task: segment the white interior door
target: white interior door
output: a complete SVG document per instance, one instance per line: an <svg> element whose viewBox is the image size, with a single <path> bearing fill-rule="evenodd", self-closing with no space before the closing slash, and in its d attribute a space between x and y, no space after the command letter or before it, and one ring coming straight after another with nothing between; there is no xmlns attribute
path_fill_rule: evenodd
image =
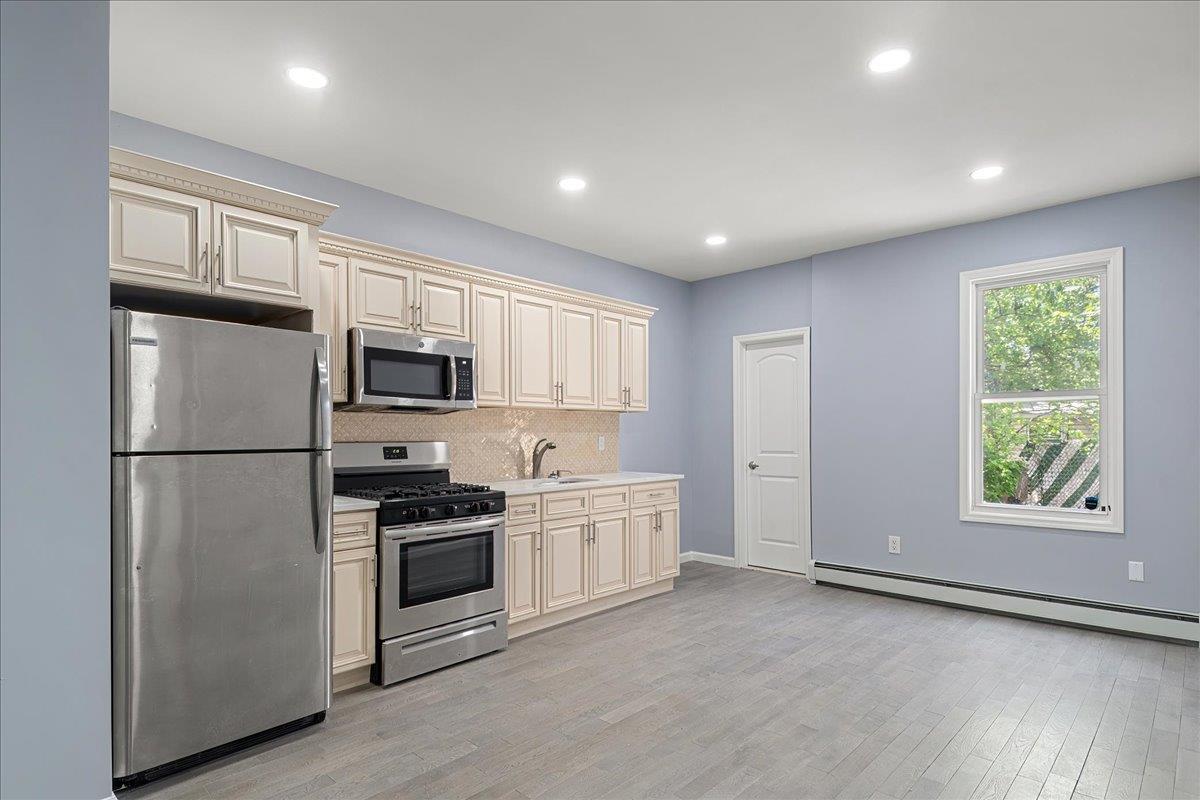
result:
<svg viewBox="0 0 1200 800"><path fill-rule="evenodd" d="M745 561L748 565L806 574L809 557L809 418L809 364L805 333L782 338L743 342L741 352L742 385L739 426L743 433L739 474L742 487Z"/></svg>

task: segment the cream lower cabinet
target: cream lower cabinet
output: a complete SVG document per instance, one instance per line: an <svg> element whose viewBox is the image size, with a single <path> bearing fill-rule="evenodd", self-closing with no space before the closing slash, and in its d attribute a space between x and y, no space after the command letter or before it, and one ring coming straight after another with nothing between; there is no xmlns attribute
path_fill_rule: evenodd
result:
<svg viewBox="0 0 1200 800"><path fill-rule="evenodd" d="M623 602L619 597L628 591L631 599L647 596L647 591L630 592L633 588L657 593L657 583L671 579L679 573L678 542L679 530L678 483L665 483L609 486L597 489L509 497L507 503L506 597L509 620L517 634L595 612L588 609L601 610ZM550 617L543 623L520 625L540 617ZM663 582L661 591L669 590L671 584ZM673 500L669 503L656 503L654 499ZM568 609L567 616L556 613Z"/></svg>
<svg viewBox="0 0 1200 800"><path fill-rule="evenodd" d="M376 518L374 510L336 513L334 518L330 608L331 665L333 676L342 676L342 680L335 680L335 688L340 689L367 682L369 678L367 667L374 663L376 646ZM356 671L357 679L346 681L347 674Z"/></svg>
<svg viewBox="0 0 1200 800"><path fill-rule="evenodd" d="M629 512L623 510L591 517L590 576L588 591L589 599L595 599L627 591L630 587L630 552L629 547L630 517Z"/></svg>
<svg viewBox="0 0 1200 800"><path fill-rule="evenodd" d="M541 523L507 527L506 576L506 597L509 622L515 622L541 614L540 600L542 576L541 563Z"/></svg>
<svg viewBox="0 0 1200 800"><path fill-rule="evenodd" d="M544 523L542 527L543 587L542 612L550 612L586 602L589 598L588 575L588 564L590 525L587 516Z"/></svg>

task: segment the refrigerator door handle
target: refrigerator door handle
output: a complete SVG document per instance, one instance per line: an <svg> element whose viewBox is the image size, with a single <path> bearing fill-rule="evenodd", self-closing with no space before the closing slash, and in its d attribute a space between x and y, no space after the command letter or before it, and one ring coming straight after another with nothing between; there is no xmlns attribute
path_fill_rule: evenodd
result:
<svg viewBox="0 0 1200 800"><path fill-rule="evenodd" d="M324 554L331 535L332 516L331 512L332 494L332 453L328 450L313 452L316 459L314 470L316 474L313 503L316 517L314 528L314 546L316 554Z"/></svg>
<svg viewBox="0 0 1200 800"><path fill-rule="evenodd" d="M331 449L331 419L332 409L328 366L326 356L323 350L318 348L314 350L316 365L317 389L317 435L316 448L326 450Z"/></svg>

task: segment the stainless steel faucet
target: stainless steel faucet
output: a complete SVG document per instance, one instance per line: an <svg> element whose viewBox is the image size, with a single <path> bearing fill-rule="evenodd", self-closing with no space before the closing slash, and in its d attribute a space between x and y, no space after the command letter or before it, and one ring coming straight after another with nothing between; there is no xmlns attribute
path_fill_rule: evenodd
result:
<svg viewBox="0 0 1200 800"><path fill-rule="evenodd" d="M545 438L541 438L534 446L532 458L532 478L536 479L542 477L541 474L542 461L546 451L556 448L556 444Z"/></svg>

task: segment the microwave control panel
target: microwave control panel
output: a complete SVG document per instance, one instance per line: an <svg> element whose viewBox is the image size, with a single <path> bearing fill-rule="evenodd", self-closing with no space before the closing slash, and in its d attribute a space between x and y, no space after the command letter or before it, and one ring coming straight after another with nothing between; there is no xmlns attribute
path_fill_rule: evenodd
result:
<svg viewBox="0 0 1200 800"><path fill-rule="evenodd" d="M464 357L454 357L454 366L456 373L456 384L455 401L473 401L475 397L473 383L473 359Z"/></svg>

